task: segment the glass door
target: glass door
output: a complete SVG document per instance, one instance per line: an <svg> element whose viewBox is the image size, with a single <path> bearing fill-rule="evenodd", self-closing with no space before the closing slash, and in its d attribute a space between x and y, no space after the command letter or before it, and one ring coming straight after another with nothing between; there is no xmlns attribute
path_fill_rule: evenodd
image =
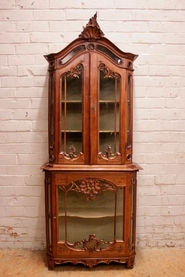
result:
<svg viewBox="0 0 185 277"><path fill-rule="evenodd" d="M96 89L93 93L97 95L94 98L96 102L96 116L92 122L93 129L97 130L96 131L96 144L95 151L94 163L99 164L122 164L122 157L124 150L122 146L122 140L124 140L125 127L124 120L124 115L125 111L123 111L126 96L123 90L124 86L125 88L123 74L119 67L110 62L109 60L100 55L97 55L96 60L96 73L92 73L94 77L96 74Z"/></svg>
<svg viewBox="0 0 185 277"><path fill-rule="evenodd" d="M69 71L65 73L61 76L61 148L60 150L64 152L66 158L76 158L83 151L82 148L82 78L83 68L82 64L78 64L73 71Z"/></svg>
<svg viewBox="0 0 185 277"><path fill-rule="evenodd" d="M59 98L60 100L58 104L59 114L59 149L59 162L63 163L72 164L83 164L88 162L89 156L88 149L90 148L86 145L90 142L88 141L89 131L89 117L83 115L89 113L89 99L88 95L89 91L87 81L89 77L88 55L81 55L63 70L60 74Z"/></svg>
<svg viewBox="0 0 185 277"><path fill-rule="evenodd" d="M76 180L66 185L58 185L58 242L65 242L70 248L77 249L86 250L91 252L107 248L116 241L124 240L123 222L124 220L124 206L125 188L123 187L118 188L112 183L104 179L92 178L87 178L80 180Z"/></svg>
<svg viewBox="0 0 185 277"><path fill-rule="evenodd" d="M119 144L120 137L119 134L119 129L120 107L120 75L115 72L111 72L109 68L103 63L100 63L99 68L99 140L98 151L100 156L104 159L112 160L116 158L116 157L120 155Z"/></svg>

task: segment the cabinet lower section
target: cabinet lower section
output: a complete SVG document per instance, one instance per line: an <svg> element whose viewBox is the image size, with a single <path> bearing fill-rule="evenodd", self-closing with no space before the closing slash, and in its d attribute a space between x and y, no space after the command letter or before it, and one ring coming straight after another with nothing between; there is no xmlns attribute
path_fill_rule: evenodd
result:
<svg viewBox="0 0 185 277"><path fill-rule="evenodd" d="M78 264L82 264L90 268L92 268L97 265L100 264L109 264L112 262L120 263L122 264L126 264L126 266L128 269L132 269L134 267L135 253L134 253L129 257L124 256L120 258L113 257L113 258L91 258L87 258L83 259L75 258L69 259L71 258L66 259L62 258L54 258L49 255L48 256L47 261L48 259L48 268L49 270L53 270L55 265L60 265L68 263L72 263L74 265Z"/></svg>
<svg viewBox="0 0 185 277"><path fill-rule="evenodd" d="M99 170L95 169L74 171L70 167L66 169L44 168L45 174L45 195L46 225L46 236L48 263L48 268L53 269L56 264L70 263L75 264L81 263L91 268L101 263L109 264L111 262L126 263L128 269L134 267L135 249L136 219L136 180L137 170Z"/></svg>

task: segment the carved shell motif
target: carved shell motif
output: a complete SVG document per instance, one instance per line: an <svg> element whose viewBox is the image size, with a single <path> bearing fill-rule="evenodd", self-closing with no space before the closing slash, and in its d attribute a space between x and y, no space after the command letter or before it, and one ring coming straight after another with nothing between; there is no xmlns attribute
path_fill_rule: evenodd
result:
<svg viewBox="0 0 185 277"><path fill-rule="evenodd" d="M90 41L91 41L99 39L104 36L104 34L101 30L98 24L96 18L97 20L97 13L91 18L90 19L88 23L82 32L79 36L80 38L89 40Z"/></svg>

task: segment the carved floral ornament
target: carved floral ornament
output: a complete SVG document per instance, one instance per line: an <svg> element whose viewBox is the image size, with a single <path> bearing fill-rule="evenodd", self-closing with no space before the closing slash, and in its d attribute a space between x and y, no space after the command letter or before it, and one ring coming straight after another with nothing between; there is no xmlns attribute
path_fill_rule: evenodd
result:
<svg viewBox="0 0 185 277"><path fill-rule="evenodd" d="M113 71L107 67L104 63L100 62L99 66L99 70L103 72L105 76L103 77L106 78L116 78L120 75L119 74Z"/></svg>
<svg viewBox="0 0 185 277"><path fill-rule="evenodd" d="M106 180L102 179L94 178L85 178L85 179L72 182L69 185L65 186L59 186L60 188L61 189L67 193L67 192L72 191L76 191L76 192L84 194L86 197L86 199L91 201L95 199L102 191L106 191L109 190L115 192L117 192L117 187L110 182Z"/></svg>
<svg viewBox="0 0 185 277"><path fill-rule="evenodd" d="M93 41L99 39L104 36L104 34L100 28L100 27L97 22L97 12L92 18L91 17L89 21L86 25L86 26L82 32L79 36L80 38L85 39L91 41Z"/></svg>
<svg viewBox="0 0 185 277"><path fill-rule="evenodd" d="M71 69L70 71L66 72L66 76L68 77L73 76L71 77L79 78L79 76L82 72L83 67L81 63L79 63L76 67Z"/></svg>

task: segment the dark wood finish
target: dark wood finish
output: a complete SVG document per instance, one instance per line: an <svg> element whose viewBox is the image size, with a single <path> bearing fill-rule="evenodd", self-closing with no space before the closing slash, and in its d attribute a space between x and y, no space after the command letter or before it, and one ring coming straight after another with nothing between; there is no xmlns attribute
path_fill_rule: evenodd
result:
<svg viewBox="0 0 185 277"><path fill-rule="evenodd" d="M111 262L126 263L127 268L134 267L135 250L137 170L141 169L139 165L132 162L133 96L132 86L133 62L138 55L123 52L105 37L97 22L96 13L89 21L79 37L58 53L46 55L45 57L49 63L49 110L48 119L49 137L49 162L41 166L45 173L46 244L48 260L48 268L53 269L56 264L70 263L75 264L80 263L90 267L103 263L109 264ZM88 230L86 235L80 235Z"/></svg>

